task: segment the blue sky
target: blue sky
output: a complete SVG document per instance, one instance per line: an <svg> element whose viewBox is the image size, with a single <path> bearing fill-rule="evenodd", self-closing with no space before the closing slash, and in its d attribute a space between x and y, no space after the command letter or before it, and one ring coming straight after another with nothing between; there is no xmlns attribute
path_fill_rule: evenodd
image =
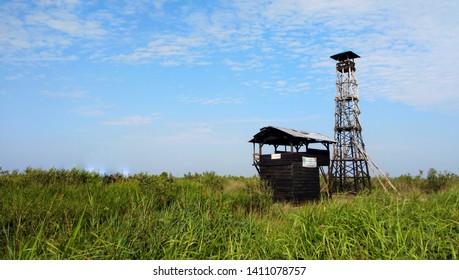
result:
<svg viewBox="0 0 459 280"><path fill-rule="evenodd" d="M434 168L459 174L459 151L456 147L459 136L459 73L457 65L459 58L459 1L318 1L296 0L211 1L147 0L131 1L25 0L0 2L0 165L4 170L23 169L29 166L43 168L82 168L104 172L145 172L156 174L165 171L177 176L190 172L214 171L218 174L251 176L257 173L251 164L252 147L248 140L264 126L272 125L317 132L333 138L335 82L335 63L329 56L343 51L352 50L362 57L356 61L360 96L362 134L368 153L383 170L393 176Z"/></svg>

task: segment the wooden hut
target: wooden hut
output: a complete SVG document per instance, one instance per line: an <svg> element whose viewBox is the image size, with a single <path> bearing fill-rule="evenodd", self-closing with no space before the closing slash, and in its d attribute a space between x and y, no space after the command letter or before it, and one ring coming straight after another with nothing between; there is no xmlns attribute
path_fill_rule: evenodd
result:
<svg viewBox="0 0 459 280"><path fill-rule="evenodd" d="M269 182L273 189L273 195L275 200L282 200L296 202L300 202L319 199L320 193L320 184L319 169L325 174L322 166L329 166L330 160L330 151L329 146L336 141L320 134L291 129L271 126L261 128L259 132L249 142L253 143L253 164L256 168L261 178ZM263 153L263 148L267 144L275 149L270 153ZM319 146L320 150L315 146Z"/></svg>

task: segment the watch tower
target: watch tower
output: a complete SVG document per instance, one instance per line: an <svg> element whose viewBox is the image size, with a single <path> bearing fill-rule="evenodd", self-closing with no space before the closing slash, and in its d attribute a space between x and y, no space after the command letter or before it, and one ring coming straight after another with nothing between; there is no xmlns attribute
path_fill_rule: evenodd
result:
<svg viewBox="0 0 459 280"><path fill-rule="evenodd" d="M350 50L330 57L336 61L336 84L335 111L334 140L331 164L329 171L330 187L330 192L357 192L370 187L370 178L366 153L362 135L362 128L360 122L360 113L358 87L355 73L356 71L354 59L361 57Z"/></svg>

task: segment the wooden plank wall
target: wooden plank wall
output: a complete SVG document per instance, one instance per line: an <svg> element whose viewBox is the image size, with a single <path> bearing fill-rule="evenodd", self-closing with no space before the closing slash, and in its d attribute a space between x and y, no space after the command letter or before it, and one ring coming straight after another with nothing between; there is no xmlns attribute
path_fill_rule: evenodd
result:
<svg viewBox="0 0 459 280"><path fill-rule="evenodd" d="M268 181L272 186L274 199L278 201L283 200L295 202L300 202L308 200L315 200L319 198L320 192L319 165L325 163L330 159L325 160L325 156L319 154L317 158L318 164L317 168L307 168L302 166L302 156L313 156L309 153L282 153L280 159L271 159L271 155L262 155L260 162L260 177L263 179Z"/></svg>

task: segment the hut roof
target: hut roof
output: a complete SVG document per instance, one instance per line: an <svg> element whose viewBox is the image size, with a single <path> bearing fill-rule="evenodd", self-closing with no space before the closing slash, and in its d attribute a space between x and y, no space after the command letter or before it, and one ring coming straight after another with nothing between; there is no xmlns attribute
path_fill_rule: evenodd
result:
<svg viewBox="0 0 459 280"><path fill-rule="evenodd" d="M299 130L286 128L272 126L268 126L260 129L260 130L249 142L255 143L259 143L273 145L299 145L313 143L335 143L335 141L325 136L318 133L311 132L307 132Z"/></svg>

